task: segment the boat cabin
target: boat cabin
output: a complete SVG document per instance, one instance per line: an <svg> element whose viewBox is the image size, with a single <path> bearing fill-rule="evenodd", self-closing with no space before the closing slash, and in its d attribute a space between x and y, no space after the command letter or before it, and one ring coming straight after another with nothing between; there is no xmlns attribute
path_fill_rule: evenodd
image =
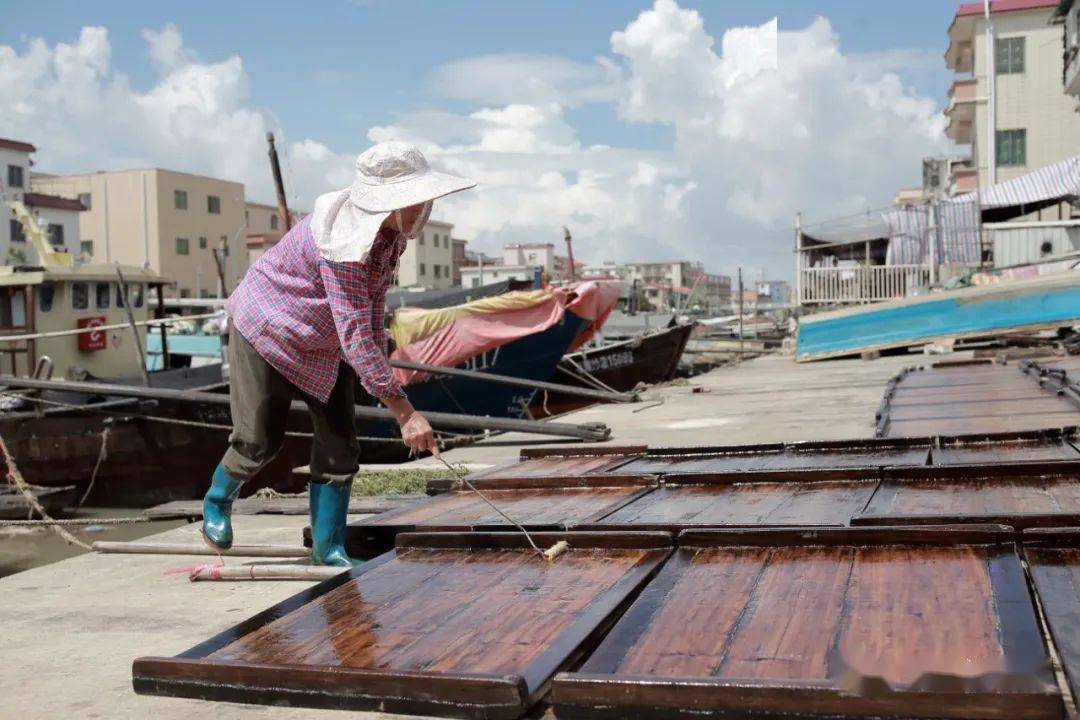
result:
<svg viewBox="0 0 1080 720"><path fill-rule="evenodd" d="M82 265L75 267L24 267L0 266L0 372L25 376L33 374L39 360L46 357L52 362L54 378L74 379L88 373L96 377L114 379L139 376L141 372L139 355L126 312L117 270L122 274L133 317L137 324L160 314L158 310L151 311L147 295L152 291L159 293L168 279L142 267L107 265ZM139 324L136 331L141 348L146 349L147 326ZM86 332L66 334L52 337L25 337L86 328Z"/></svg>

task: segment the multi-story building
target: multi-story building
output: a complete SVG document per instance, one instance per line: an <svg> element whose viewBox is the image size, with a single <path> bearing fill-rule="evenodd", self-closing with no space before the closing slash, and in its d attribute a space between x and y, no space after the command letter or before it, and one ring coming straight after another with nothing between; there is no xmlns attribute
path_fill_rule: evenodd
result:
<svg viewBox="0 0 1080 720"><path fill-rule="evenodd" d="M79 254L79 214L81 207L79 201L30 191L30 184L32 163L30 155L37 150L31 143L0 138L0 212L5 220L0 226L0 263L16 265L33 265L38 263L37 250L27 241L24 228L11 209L3 201L21 201L26 205L41 229L45 231L52 246L58 250Z"/></svg>
<svg viewBox="0 0 1080 720"><path fill-rule="evenodd" d="M1080 153L1080 119L1075 100L1062 93L1062 26L1051 22L1060 4L1059 0L997 0L991 3L989 19L985 15L983 2L961 4L948 31L949 43L945 58L948 67L958 74L949 92L947 135L959 144L971 146L971 165L957 164L952 172L956 192L963 192L1005 181Z"/></svg>
<svg viewBox="0 0 1080 720"><path fill-rule="evenodd" d="M418 238L409 241L399 261L394 283L400 287L435 289L442 289L454 286L452 235L453 224L441 221L429 220Z"/></svg>
<svg viewBox="0 0 1080 720"><path fill-rule="evenodd" d="M461 286L465 288L471 288L508 280L515 280L539 283L544 273L542 267L538 265L528 265L486 264L465 266L461 268Z"/></svg>
<svg viewBox="0 0 1080 720"><path fill-rule="evenodd" d="M761 279L755 282L755 299L758 306L763 308L770 307L777 308L787 306L791 300L791 291L790 286L786 281Z"/></svg>
<svg viewBox="0 0 1080 720"><path fill-rule="evenodd" d="M89 261L126 264L146 267L173 279L174 285L165 294L175 297L222 297L237 284L247 266L244 186L240 183L156 168L59 176L35 176L32 181L35 191L81 200L84 210L80 213L79 236L82 251ZM221 287L215 250L220 260L225 287Z"/></svg>
<svg viewBox="0 0 1080 720"><path fill-rule="evenodd" d="M685 309L697 306L701 311L709 313L720 312L731 300L731 280L728 276L706 273L702 263L683 260L672 261L627 263L626 279L639 284L644 290L645 296L655 308Z"/></svg>
<svg viewBox="0 0 1080 720"><path fill-rule="evenodd" d="M247 254L245 269L256 262L265 252L276 244L284 234L284 229L281 225L281 221L277 206L252 202L246 202L245 211L246 235L245 245ZM305 213L289 210L292 224L297 222L303 217Z"/></svg>
<svg viewBox="0 0 1080 720"><path fill-rule="evenodd" d="M1080 0L1060 0L1056 9L1054 19L1063 26L1064 32L1063 75L1062 76L1065 92L1080 99Z"/></svg>
<svg viewBox="0 0 1080 720"><path fill-rule="evenodd" d="M468 260L467 241L463 239L452 238L452 254L451 258L452 270L453 287L462 287L461 272L461 268L469 264Z"/></svg>

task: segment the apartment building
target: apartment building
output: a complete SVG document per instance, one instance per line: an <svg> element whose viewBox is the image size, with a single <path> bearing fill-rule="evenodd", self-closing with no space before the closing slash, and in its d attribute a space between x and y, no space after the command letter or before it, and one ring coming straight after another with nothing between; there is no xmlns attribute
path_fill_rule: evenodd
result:
<svg viewBox="0 0 1080 720"><path fill-rule="evenodd" d="M157 168L150 168L60 176L34 176L31 181L35 191L80 200L85 209L80 213L79 236L82 251L89 261L127 264L147 267L172 279L175 285L166 288L166 295L174 297L221 297L234 287L247 267L244 186L240 183ZM219 253L226 288L221 287L215 251Z"/></svg>
<svg viewBox="0 0 1080 720"><path fill-rule="evenodd" d="M41 229L45 231L52 246L59 251L79 253L79 216L81 206L78 200L30 191L32 161L30 155L37 150L31 143L0 138L0 208L5 221L0 224L0 263L11 265L35 265L39 263L37 251L27 240L22 223L15 218L14 211L5 205L2 201L21 201L26 205Z"/></svg>
<svg viewBox="0 0 1080 720"><path fill-rule="evenodd" d="M947 136L963 145L970 145L971 164L958 163L952 171L954 192L961 193L1007 180L1080 153L1080 113L1076 113L1076 100L1062 92L1063 68L1062 64L1063 26L1053 20L1067 0L996 0L987 19L982 2L961 4L948 31L949 45L945 55L947 67L958 74L949 92Z"/></svg>
<svg viewBox="0 0 1080 720"><path fill-rule="evenodd" d="M246 238L245 242L246 250L246 259L245 270L260 259L264 253L278 242L284 234L280 216L277 206L246 201L245 210ZM292 224L298 222L306 213L290 210L290 216Z"/></svg>
<svg viewBox="0 0 1080 720"><path fill-rule="evenodd" d="M463 239L452 238L452 259L451 257L453 287L462 287L461 268L469 264L468 260L467 241Z"/></svg>
<svg viewBox="0 0 1080 720"><path fill-rule="evenodd" d="M421 234L417 239L409 241L399 261L395 284L400 287L432 289L442 289L455 286L453 264L452 223L434 220L429 220Z"/></svg>
<svg viewBox="0 0 1080 720"><path fill-rule="evenodd" d="M702 263L685 260L655 262L633 262L626 265L626 279L637 284L643 288L645 296L654 307L673 308L698 306L703 312L716 313L731 302L731 278L724 275L706 273Z"/></svg>

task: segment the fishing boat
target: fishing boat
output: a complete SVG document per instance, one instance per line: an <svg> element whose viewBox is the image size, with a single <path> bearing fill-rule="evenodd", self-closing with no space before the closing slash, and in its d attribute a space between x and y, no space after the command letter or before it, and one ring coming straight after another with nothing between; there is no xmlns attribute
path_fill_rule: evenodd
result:
<svg viewBox="0 0 1080 720"><path fill-rule="evenodd" d="M983 284L871 305L866 305L806 316L800 319L797 336L796 360L809 361L853 355L868 351L902 348L931 342L941 338L972 338L1007 332L1058 328L1080 322L1080 270L1069 269L1053 274L998 278L988 273Z"/></svg>
<svg viewBox="0 0 1080 720"><path fill-rule="evenodd" d="M679 323L672 317L668 326L629 337L606 339L601 344L569 353L560 360L551 378L553 382L579 387L605 389L627 392L641 386L668 381L674 377L693 328L694 323ZM533 417L548 417L584 407L594 401L558 392L537 393L530 407Z"/></svg>

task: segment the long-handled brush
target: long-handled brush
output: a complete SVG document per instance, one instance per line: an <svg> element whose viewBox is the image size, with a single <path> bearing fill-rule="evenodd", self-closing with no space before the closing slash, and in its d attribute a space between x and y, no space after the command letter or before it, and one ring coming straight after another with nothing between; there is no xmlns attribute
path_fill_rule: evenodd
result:
<svg viewBox="0 0 1080 720"><path fill-rule="evenodd" d="M433 453L436 458L445 465L454 477L466 487L476 494L489 506L504 519L518 529L525 537L530 546L538 553L542 560L550 564L560 555L566 552L569 548L568 541L560 540L546 550L540 550L526 529L497 506L462 474L443 458L438 450L434 448Z"/></svg>

